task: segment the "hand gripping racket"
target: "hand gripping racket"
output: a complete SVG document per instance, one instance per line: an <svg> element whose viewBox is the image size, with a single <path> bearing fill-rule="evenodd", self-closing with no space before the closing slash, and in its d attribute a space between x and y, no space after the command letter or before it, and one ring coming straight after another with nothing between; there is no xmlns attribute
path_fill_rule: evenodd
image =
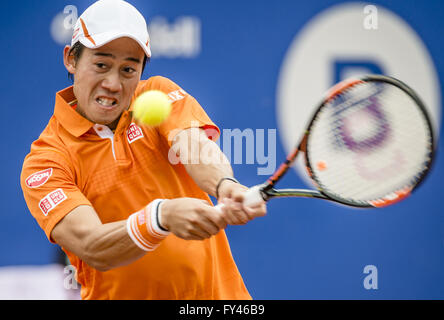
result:
<svg viewBox="0 0 444 320"><path fill-rule="evenodd" d="M430 120L423 103L414 91L405 84L395 78L379 75L369 75L356 79L349 79L341 82L331 88L316 110L298 146L290 153L285 161L265 183L250 188L245 196L244 205L253 206L273 198L286 197L307 197L328 200L346 205L365 208L382 207L393 204L407 197L423 180L430 169L435 149L433 132ZM274 189L275 185L284 175L300 153L304 152L306 169L317 190L295 189Z"/></svg>

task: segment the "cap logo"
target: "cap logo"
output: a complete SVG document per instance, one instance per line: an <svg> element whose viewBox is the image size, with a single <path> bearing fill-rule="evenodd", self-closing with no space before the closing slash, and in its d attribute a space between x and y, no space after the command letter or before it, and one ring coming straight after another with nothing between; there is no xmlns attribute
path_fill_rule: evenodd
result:
<svg viewBox="0 0 444 320"><path fill-rule="evenodd" d="M92 37L90 36L87 28L82 18L80 18L80 20L82 27L84 35L88 40L92 42L95 47L96 45L96 44Z"/></svg>
<svg viewBox="0 0 444 320"><path fill-rule="evenodd" d="M31 175L25 180L26 184L29 188L36 188L41 186L45 184L49 179L52 174L53 169L49 168L38 172Z"/></svg>
<svg viewBox="0 0 444 320"><path fill-rule="evenodd" d="M78 28L74 31L72 39L75 39L77 36L79 32L80 28Z"/></svg>

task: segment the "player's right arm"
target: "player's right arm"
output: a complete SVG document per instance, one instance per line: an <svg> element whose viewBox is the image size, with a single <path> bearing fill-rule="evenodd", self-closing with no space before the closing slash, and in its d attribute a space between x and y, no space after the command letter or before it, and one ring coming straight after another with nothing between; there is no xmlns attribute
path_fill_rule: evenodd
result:
<svg viewBox="0 0 444 320"><path fill-rule="evenodd" d="M127 232L126 221L119 221L111 223L102 224L93 207L85 205L81 205L70 212L55 226L50 235L53 241L62 247L71 252L92 267L100 271L106 271L116 267L128 264L143 256L146 252L137 246L132 240Z"/></svg>
<svg viewBox="0 0 444 320"><path fill-rule="evenodd" d="M138 259L151 250L156 248L169 232L164 232L160 230L153 235L146 233L147 227L137 225L137 215L154 211L145 209L151 206L146 199L148 206L135 213L128 212L129 219L108 223L102 223L92 204L84 195L76 184L75 171L71 163L60 151L49 151L29 156L25 160L22 171L21 184L24 196L30 211L41 227L50 241L58 244L65 249L74 254L91 266L101 271L105 271L120 266L126 265ZM165 213L176 216L175 223L171 225L169 231L184 239L195 240L206 239L226 226L222 219L217 220L213 218L219 214L211 205L201 199L179 198L163 201L159 206ZM137 227L141 233L145 233L147 241L141 240L135 236Z"/></svg>
<svg viewBox="0 0 444 320"><path fill-rule="evenodd" d="M74 254L89 265L101 271L105 271L128 264L140 258L147 253L143 247L138 246L128 231L128 221L124 220L110 223L102 224L95 210L91 206L83 205L74 209L61 220L54 228L51 233L51 238L58 244ZM221 225L217 226L212 223L214 219L207 216L217 215L213 207L203 200L188 198L180 198L172 200L166 200L160 204L163 212L174 210L175 217L179 217L170 228L177 236L189 240L200 240L208 238L217 233L221 228L225 227L223 220L219 219ZM147 239L153 244L160 243L164 237Z"/></svg>

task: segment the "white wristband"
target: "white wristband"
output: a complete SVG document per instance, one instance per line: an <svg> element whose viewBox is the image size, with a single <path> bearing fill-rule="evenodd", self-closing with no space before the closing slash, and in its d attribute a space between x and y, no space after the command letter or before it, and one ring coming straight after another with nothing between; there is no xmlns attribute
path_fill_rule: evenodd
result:
<svg viewBox="0 0 444 320"><path fill-rule="evenodd" d="M162 237L165 237L171 233L163 228L162 229L161 222L161 205L164 200L165 199L156 199L150 204L152 204L150 217L151 217L151 221L152 231L153 234L157 234Z"/></svg>
<svg viewBox="0 0 444 320"><path fill-rule="evenodd" d="M164 238L168 236L170 232L164 230L158 225L157 218L162 200L160 199L156 199L143 209L131 215L127 221L127 231L130 237L138 247L145 251L152 251L156 249Z"/></svg>

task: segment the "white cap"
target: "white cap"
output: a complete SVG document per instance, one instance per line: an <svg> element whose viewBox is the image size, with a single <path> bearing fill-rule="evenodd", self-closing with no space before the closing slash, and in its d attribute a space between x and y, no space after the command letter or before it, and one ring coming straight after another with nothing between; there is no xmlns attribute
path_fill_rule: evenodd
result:
<svg viewBox="0 0 444 320"><path fill-rule="evenodd" d="M138 42L148 57L151 57L150 40L145 19L135 7L128 3L122 0L99 0L86 9L76 22L72 39L71 46L79 41L88 48L93 49L98 48L116 39L123 37L128 37Z"/></svg>

